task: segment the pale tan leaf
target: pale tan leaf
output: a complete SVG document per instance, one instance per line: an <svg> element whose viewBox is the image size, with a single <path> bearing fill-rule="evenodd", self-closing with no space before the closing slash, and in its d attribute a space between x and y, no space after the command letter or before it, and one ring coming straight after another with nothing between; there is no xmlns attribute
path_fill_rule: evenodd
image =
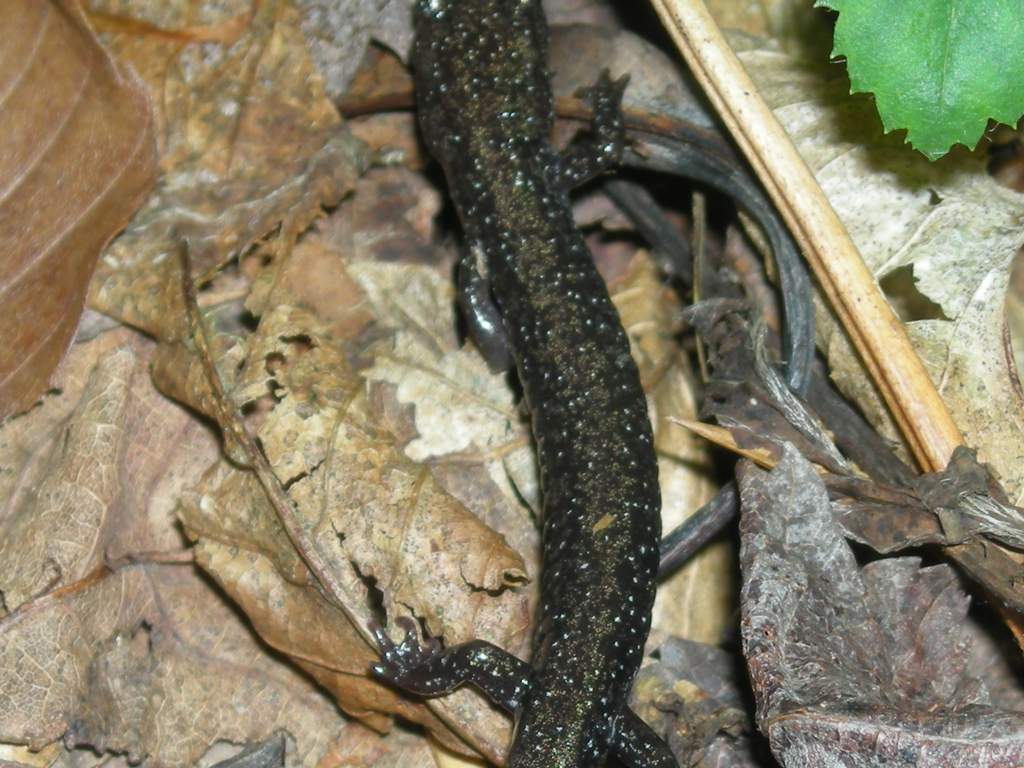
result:
<svg viewBox="0 0 1024 768"><path fill-rule="evenodd" d="M777 458L768 449L760 447L756 448L742 448L737 441L733 431L724 427L680 418L676 423L689 429L709 442L736 454L747 458L764 468L772 468L777 464Z"/></svg>
<svg viewBox="0 0 1024 768"><path fill-rule="evenodd" d="M460 347L456 335L454 291L450 281L432 269L358 261L352 265L352 273L362 287L381 322L396 331L392 341L376 350L374 365L364 373L369 380L393 383L399 402L415 404L415 429L418 436L404 447L407 455L417 461L466 452L491 455L500 461L513 451L532 452L533 448L525 443L528 425L513 400L503 374L492 374L474 346ZM531 479L528 487L519 489L534 499L537 480Z"/></svg>
<svg viewBox="0 0 1024 768"><path fill-rule="evenodd" d="M125 331L103 335L88 344L75 345L56 377L64 392L46 399L40 407L7 423L0 432L0 476L10 479L0 489L4 493L0 516L0 595L9 612L38 594L78 581L108 560L134 552L179 550L184 544L175 524L174 508L180 488L192 482L194 473L209 464L217 449L213 436L179 407L157 394L149 383L148 361L153 345Z"/></svg>
<svg viewBox="0 0 1024 768"><path fill-rule="evenodd" d="M24 606L0 622L0 739L43 745L64 734L68 742L127 754L132 761L147 758L148 765L181 768L191 765L217 738L239 742L264 738L280 727L289 731L300 746L295 765L313 766L342 722L332 704L306 678L268 656L231 608L187 567L131 566L112 573L104 571Z"/></svg>
<svg viewBox="0 0 1024 768"><path fill-rule="evenodd" d="M289 657L330 693L347 714L359 718L377 730L386 730L390 721L381 711L389 711L409 719L423 717L422 708L393 688L380 683L368 676L367 670L377 659L376 650L371 648L339 609L327 602L318 591L284 580L273 562L252 550L221 544L208 537L197 542L196 555L198 563L211 574L245 613L265 642ZM438 720L428 722L435 729L444 729Z"/></svg>

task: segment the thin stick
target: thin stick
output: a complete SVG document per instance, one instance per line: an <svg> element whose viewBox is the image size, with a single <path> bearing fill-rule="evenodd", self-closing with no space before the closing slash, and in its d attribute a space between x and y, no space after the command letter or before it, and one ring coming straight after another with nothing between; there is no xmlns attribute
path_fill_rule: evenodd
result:
<svg viewBox="0 0 1024 768"><path fill-rule="evenodd" d="M954 448L964 440L910 343L901 324L878 289L874 279L813 176L727 43L701 0L651 0L654 7L689 66L763 184L799 244L819 282L923 471L944 470Z"/></svg>

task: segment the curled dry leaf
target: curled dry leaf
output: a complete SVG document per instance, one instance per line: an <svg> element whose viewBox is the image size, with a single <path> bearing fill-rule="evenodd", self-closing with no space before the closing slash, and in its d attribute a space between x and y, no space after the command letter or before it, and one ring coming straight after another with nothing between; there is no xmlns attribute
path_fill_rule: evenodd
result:
<svg viewBox="0 0 1024 768"><path fill-rule="evenodd" d="M195 271L205 274L259 241L268 254L292 247L296 237L328 206L337 204L366 162L365 152L346 132L310 63L298 25L298 13L288 0L234 1L203 9L207 26L230 25L234 35L217 46L175 30L195 27L190 4L133 3L130 11L164 32L145 35L134 27L110 36L113 52L140 70L161 109L163 173L152 196L107 251L90 289L89 306L166 340L183 336L180 264L175 255L182 235L191 238ZM123 2L95 3L93 10L124 14Z"/></svg>
<svg viewBox="0 0 1024 768"><path fill-rule="evenodd" d="M530 622L525 594L511 588L524 582L524 565L518 555L438 485L427 468L405 458L391 436L370 420L362 381L346 361L346 339L332 335L332 329L362 330L369 305L356 295L340 255L310 243L277 260L259 301L262 313L257 331L236 341L225 359L239 361L221 368L232 407L251 412L250 422L274 470L293 502L292 510L274 510L256 479L225 459L208 475L196 496L180 510L187 530L197 540L196 559L246 611L264 640L291 657L333 693L344 710L381 729L387 725L378 712L395 713L424 724L450 746L466 749L429 709L368 678L368 670L377 653L364 639L380 594L388 620L405 613L421 618L429 632L453 642L480 636L505 645ZM496 713L474 721L466 712L479 712L479 700L467 690L444 703L470 730L470 741L499 744L505 723ZM207 401L202 378L159 362L154 367L160 386L175 375L168 388L201 407ZM303 563L311 555L327 565L340 592L325 597ZM303 279L311 260L333 259L333 269L321 269L322 281L312 293ZM285 534L277 514L294 514L301 536L294 542ZM177 355L170 344L160 354Z"/></svg>
<svg viewBox="0 0 1024 768"><path fill-rule="evenodd" d="M12 0L3 7L5 35L0 36L0 247L0 298L5 309L0 331L5 341L0 350L0 419L28 407L40 397L72 338L84 303L87 286L101 249L125 224L151 186L156 170L152 117L145 90L128 68L115 65L84 21L76 3L46 0Z"/></svg>
<svg viewBox="0 0 1024 768"><path fill-rule="evenodd" d="M934 165L901 145L898 137L883 137L869 101L848 96L849 84L824 58L811 63L779 52L766 41L736 38L740 59L816 176L867 263L892 302L902 307L908 332L931 377L949 407L968 444L978 448L981 460L996 468L1013 504L1019 504L1024 490L1024 404L1012 355L1004 344L1004 300L1013 258L1024 239L1024 197L1004 188L987 175L981 154L956 153ZM819 311L820 335L835 379L877 425L895 439L895 430L842 332L830 317Z"/></svg>
<svg viewBox="0 0 1024 768"><path fill-rule="evenodd" d="M881 560L860 568L832 516L825 487L808 462L787 446L778 467L770 473L745 465L740 480L742 504L741 537L743 641L755 694L760 729L768 735L774 755L788 768L828 765L873 766L878 764L916 766L991 766L1020 764L1024 759L1024 713L1001 710L991 705L985 685L966 668L972 651L966 613L969 601L952 569L945 565L922 568L916 558Z"/></svg>

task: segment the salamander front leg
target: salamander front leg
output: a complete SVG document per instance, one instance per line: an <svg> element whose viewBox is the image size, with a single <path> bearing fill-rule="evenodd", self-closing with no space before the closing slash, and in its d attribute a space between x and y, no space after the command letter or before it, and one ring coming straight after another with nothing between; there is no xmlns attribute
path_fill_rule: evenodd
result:
<svg viewBox="0 0 1024 768"><path fill-rule="evenodd" d="M371 666L371 671L377 676L409 692L428 697L448 694L466 682L474 685L496 704L511 713L517 711L530 684L533 670L529 664L486 641L477 640L442 649L438 640L428 639L423 646L419 641L415 622L403 616L395 621L406 632L402 643L396 645L378 624L370 627L380 650L381 662Z"/></svg>
<svg viewBox="0 0 1024 768"><path fill-rule="evenodd" d="M625 142L623 118L621 108L622 97L628 81L628 74L611 81L608 70L603 70L596 84L578 91L577 95L588 100L592 108L592 126L590 135L581 139L574 139L561 157L559 183L567 192L619 164Z"/></svg>

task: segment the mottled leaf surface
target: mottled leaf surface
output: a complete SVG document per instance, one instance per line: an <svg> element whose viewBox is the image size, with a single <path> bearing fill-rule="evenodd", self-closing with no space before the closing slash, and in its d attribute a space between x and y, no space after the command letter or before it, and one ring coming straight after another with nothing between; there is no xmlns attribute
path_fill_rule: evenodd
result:
<svg viewBox="0 0 1024 768"><path fill-rule="evenodd" d="M110 561L131 552L174 551L184 544L173 515L177 497L193 473L205 468L216 454L216 439L183 410L159 395L149 383L149 363L153 345L126 331L107 333L91 342L75 345L54 378L61 390L27 414L8 423L0 433L0 596L7 611L13 611L40 594L75 583Z"/></svg>
<svg viewBox="0 0 1024 768"><path fill-rule="evenodd" d="M944 565L921 568L917 558L881 560L860 568L831 515L826 489L809 463L787 447L777 468L770 473L746 465L739 481L742 501L741 540L743 643L756 698L759 727L768 735L775 755L786 767L902 765L911 766L995 766L1024 761L1024 713L1000 710L990 704L985 684L967 668L972 646L965 618L969 601L951 567Z"/></svg>
<svg viewBox="0 0 1024 768"><path fill-rule="evenodd" d="M422 619L430 633L454 642L481 636L513 649L526 647L530 617L526 593L514 588L526 582L525 568L518 554L436 482L427 468L404 455L393 438L371 419L363 382L346 361L345 338L333 334L338 331L359 332L373 316L374 303L366 301L338 253L308 243L279 260L251 299L261 314L258 329L244 337L222 337L226 358L238 362L222 369L229 398L238 408L260 414L253 426L273 468L296 506L289 511L307 537L293 542L255 477L226 458L208 475L180 513L190 536L197 541L197 560L246 611L264 640L294 659L336 696L343 709L378 728L386 727L385 711L425 724L453 748L460 744L430 709L369 678L368 670L376 652L364 639L366 625L377 616L373 594L381 594L388 619L407 613ZM203 410L210 405L205 383L194 358L181 367L180 347L163 347L154 370L158 386ZM464 691L442 703L478 731L477 738L495 738L506 725L497 713L471 719L465 713L480 709L475 693ZM326 599L304 563L311 555L328 566L344 610ZM404 281L411 286L443 283L432 270L404 265ZM314 287L305 278L312 262L326 258L333 264ZM423 381L434 382L428 371L420 371ZM450 328L442 341L455 343ZM410 316L415 302L406 294Z"/></svg>
<svg viewBox="0 0 1024 768"><path fill-rule="evenodd" d="M181 336L180 263L176 256L180 236L192 238L194 271L206 274L258 241L267 252L288 249L302 230L321 214L323 205L336 205L367 161L362 149L345 130L313 69L299 28L299 13L289 1L208 3L120 2L96 2L93 9L137 23L109 37L112 51L140 71L160 108L156 118L163 129L160 178L152 195L106 252L89 293L89 306L163 339ZM143 20L166 34L138 34L137 24Z"/></svg>
<svg viewBox="0 0 1024 768"><path fill-rule="evenodd" d="M262 739L282 727L294 735L300 747L295 764L313 765L342 722L331 701L305 677L268 656L230 606L187 568L172 566L131 566L112 573L103 572L39 599L0 620L0 739L23 741L37 748L64 736L68 742L126 754L132 760L146 759L148 765L181 768L192 765L214 740L222 738L238 742Z"/></svg>
<svg viewBox="0 0 1024 768"><path fill-rule="evenodd" d="M283 727L298 740L290 766L314 764L342 722L332 701L292 668L269 656L236 611L190 565L175 514L179 498L218 456L219 446L208 428L154 391L148 375L154 345L124 328L75 345L54 376L60 390L26 415L10 420L0 432L0 670L0 743L28 743L37 749L61 740L132 755L156 766L190 767L214 740L258 740ZM157 554L175 564L131 566L122 558Z"/></svg>

